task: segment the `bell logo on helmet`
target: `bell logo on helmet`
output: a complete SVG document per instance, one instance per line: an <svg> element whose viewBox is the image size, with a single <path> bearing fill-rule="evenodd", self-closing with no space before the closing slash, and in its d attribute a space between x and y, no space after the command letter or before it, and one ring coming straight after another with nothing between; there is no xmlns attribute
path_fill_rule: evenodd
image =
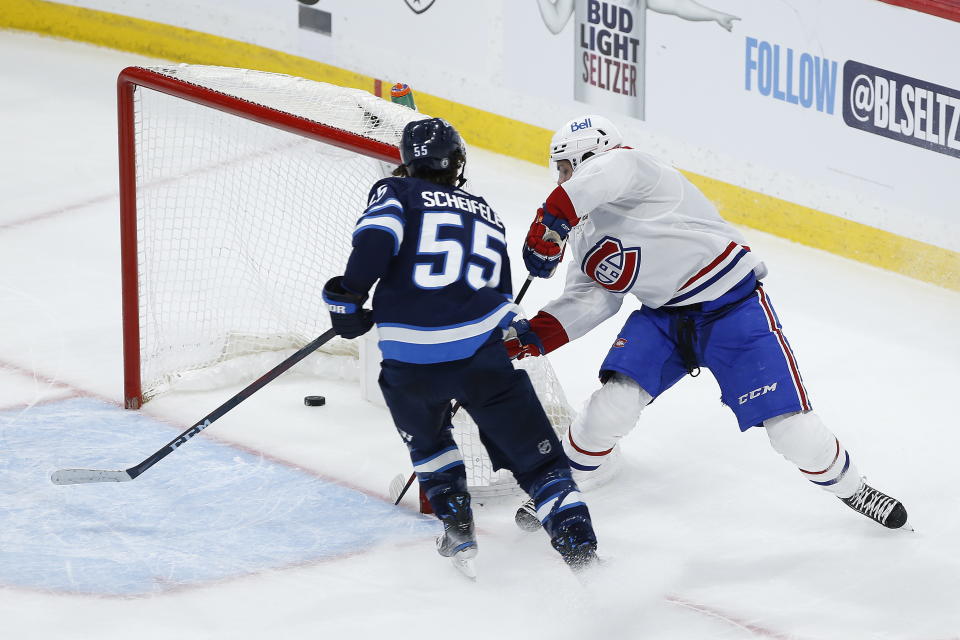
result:
<svg viewBox="0 0 960 640"><path fill-rule="evenodd" d="M556 132L551 140L550 151L551 162L569 161L575 170L582 161L589 157L620 146L622 142L622 137L616 126L609 120L602 116L592 114L568 122Z"/></svg>
<svg viewBox="0 0 960 640"><path fill-rule="evenodd" d="M591 119L589 117L580 122L575 121L570 124L571 133L582 129L587 129L592 127Z"/></svg>

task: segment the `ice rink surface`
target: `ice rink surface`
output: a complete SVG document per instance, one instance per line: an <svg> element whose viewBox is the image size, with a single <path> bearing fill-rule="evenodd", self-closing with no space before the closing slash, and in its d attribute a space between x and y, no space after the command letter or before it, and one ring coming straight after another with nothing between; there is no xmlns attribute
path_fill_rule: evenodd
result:
<svg viewBox="0 0 960 640"><path fill-rule="evenodd" d="M386 411L361 401L356 383L287 373L133 483L54 487L47 474L65 465L122 468L140 461L240 388L165 395L137 413L120 410L122 378L115 104L115 77L123 66L152 63L138 56L20 33L0 32L0 418L0 625L8 638L250 638L746 638L947 640L960 637L960 434L956 410L960 376L960 295L744 228L749 243L771 269L765 284L793 347L816 409L874 485L904 501L915 533L885 531L803 480L756 429L740 434L710 375L684 380L646 410L637 429L622 442L623 465L614 481L587 494L606 564L585 587L575 580L540 534L523 534L512 523L515 500L488 503L477 510L480 544L477 584L466 582L432 549L437 523L417 514L413 500L396 509L386 499L390 480L410 466ZM474 149L469 190L485 196L506 222L519 285L519 245L534 210L554 184L550 170ZM571 403L578 409L596 387L596 369L632 304L615 318L550 357ZM561 281L535 281L523 305L531 314L559 292ZM304 408L301 398L312 392L327 396L325 408Z"/></svg>

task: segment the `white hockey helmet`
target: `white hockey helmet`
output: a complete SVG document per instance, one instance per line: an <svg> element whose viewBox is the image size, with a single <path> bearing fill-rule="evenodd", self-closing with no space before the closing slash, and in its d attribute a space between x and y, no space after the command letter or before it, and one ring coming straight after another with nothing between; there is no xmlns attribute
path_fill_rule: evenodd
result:
<svg viewBox="0 0 960 640"><path fill-rule="evenodd" d="M588 115L568 122L555 133L551 141L550 161L555 163L561 160L569 160L574 170L587 157L621 146L623 138L616 126L608 119L602 116L594 115Z"/></svg>

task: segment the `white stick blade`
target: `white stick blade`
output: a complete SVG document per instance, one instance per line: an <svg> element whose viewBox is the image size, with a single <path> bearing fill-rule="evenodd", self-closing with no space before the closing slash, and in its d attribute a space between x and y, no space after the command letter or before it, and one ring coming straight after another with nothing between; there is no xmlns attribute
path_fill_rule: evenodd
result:
<svg viewBox="0 0 960 640"><path fill-rule="evenodd" d="M120 482L133 480L128 471L116 470L67 469L62 469L51 473L51 480L54 484L59 485L110 482Z"/></svg>
<svg viewBox="0 0 960 640"><path fill-rule="evenodd" d="M399 474L394 477L390 483L389 488L388 495L391 502L396 502L406 483L406 478L403 474Z"/></svg>

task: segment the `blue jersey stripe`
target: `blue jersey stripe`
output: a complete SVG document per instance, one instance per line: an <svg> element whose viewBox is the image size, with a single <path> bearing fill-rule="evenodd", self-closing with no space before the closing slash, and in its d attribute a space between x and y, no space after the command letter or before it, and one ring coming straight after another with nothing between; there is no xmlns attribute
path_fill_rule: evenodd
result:
<svg viewBox="0 0 960 640"><path fill-rule="evenodd" d="M677 296L665 303L665 305L676 305L698 294L715 283L731 271L734 267L748 252L746 249L742 249L727 265L706 281L684 294Z"/></svg>
<svg viewBox="0 0 960 640"><path fill-rule="evenodd" d="M409 324L384 322L385 323L378 323L378 328L395 328L406 329L429 332L451 330L478 324L495 315L507 306L514 306L509 302L505 302L488 313L478 318L459 323L433 327L427 327Z"/></svg>
<svg viewBox="0 0 960 640"><path fill-rule="evenodd" d="M391 208L398 210L399 214L402 215L404 210L400 202L396 199L391 198L380 204L370 207L365 211L364 215L380 211L384 209Z"/></svg>
<svg viewBox="0 0 960 640"><path fill-rule="evenodd" d="M519 309L515 304L504 302L491 312L472 321L439 327L419 327L411 325L399 325L395 323L378 323L379 345L384 358L397 360L405 362L425 364L463 359L469 357L488 339L492 332L506 327L515 316Z"/></svg>
<svg viewBox="0 0 960 640"><path fill-rule="evenodd" d="M371 229L375 229L379 231L385 231L393 237L393 256L400 252L400 245L403 241L403 223L395 216L386 215L384 216L372 216L365 218L361 218L353 232L354 239L358 234Z"/></svg>
<svg viewBox="0 0 960 640"><path fill-rule="evenodd" d="M492 331L499 331L499 328L476 336L459 340L434 344L421 344L380 339L379 346L384 358L417 364L431 364L464 359L470 357L485 343ZM514 314L510 314L511 319Z"/></svg>

